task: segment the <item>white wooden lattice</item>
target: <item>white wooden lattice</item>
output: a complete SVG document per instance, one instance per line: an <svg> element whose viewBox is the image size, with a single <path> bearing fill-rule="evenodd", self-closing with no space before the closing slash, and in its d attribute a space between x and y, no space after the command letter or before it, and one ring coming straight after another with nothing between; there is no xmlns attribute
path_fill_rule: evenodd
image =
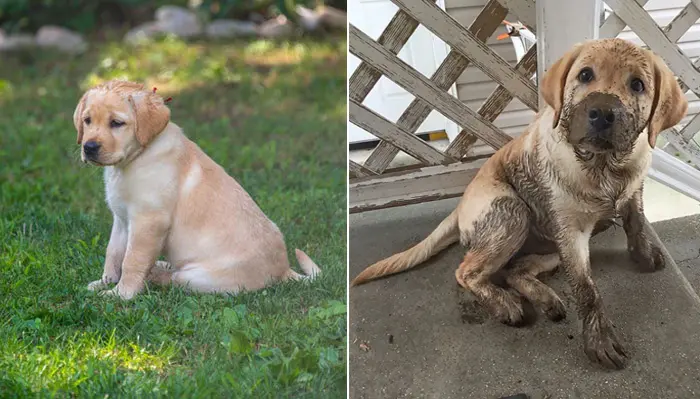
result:
<svg viewBox="0 0 700 399"><path fill-rule="evenodd" d="M533 110L538 110L538 95L535 85L530 78L536 70L536 47L531 48L515 66L511 66L484 43L499 27L509 11L523 21L535 25L535 0L490 0L469 28L465 28L430 0L392 0L400 9L376 42L351 24L349 30L349 51L363 61L350 78L349 120L382 140L363 164L350 161L350 211L356 212L460 195L484 160L474 160L466 164L464 157L475 142L480 139L496 150L512 139L492 123L513 98L517 98ZM452 47L449 54L431 78L426 78L396 56L420 23ZM382 75L387 77L416 97L395 124L361 104ZM479 109L474 111L446 92L469 65L476 66L499 85ZM444 152L438 150L413 135L434 108L463 128ZM420 161L420 165L406 170L390 171L386 169L400 150Z"/></svg>

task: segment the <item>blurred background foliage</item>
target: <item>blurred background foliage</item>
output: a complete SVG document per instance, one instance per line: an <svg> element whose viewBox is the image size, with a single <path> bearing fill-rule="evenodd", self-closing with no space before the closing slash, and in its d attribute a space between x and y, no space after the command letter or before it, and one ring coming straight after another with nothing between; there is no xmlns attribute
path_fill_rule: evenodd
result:
<svg viewBox="0 0 700 399"><path fill-rule="evenodd" d="M299 4L311 8L321 5L326 5L343 10L347 9L347 0L0 0L0 28L9 33L34 32L44 25L57 25L83 33L90 33L98 28L102 29L107 28L125 29L152 19L154 11L159 7L165 5L174 5L193 9L205 20L227 18L245 20L250 19L254 13L266 18L282 13L287 14Z"/></svg>

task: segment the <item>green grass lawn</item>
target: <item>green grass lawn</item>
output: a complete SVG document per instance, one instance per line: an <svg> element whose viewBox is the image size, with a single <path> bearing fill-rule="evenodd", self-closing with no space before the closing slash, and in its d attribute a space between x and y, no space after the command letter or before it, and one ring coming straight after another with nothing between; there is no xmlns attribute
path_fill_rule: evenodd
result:
<svg viewBox="0 0 700 399"><path fill-rule="evenodd" d="M345 38L335 37L321 41L308 39L292 42L185 43L171 38L136 49L109 42L93 43L87 55L74 57L44 52L0 55L0 397L117 397L345 397L346 353L346 164L345 147L346 93ZM152 288L128 303L87 292L87 283L100 277L112 219L104 200L101 169L80 163L71 116L82 92L96 82L119 77L145 82L166 97L171 96L172 120L245 187L259 205L285 234L294 268L293 247L304 249L324 271L321 277L312 283L288 282L237 296L190 294L178 289Z"/></svg>

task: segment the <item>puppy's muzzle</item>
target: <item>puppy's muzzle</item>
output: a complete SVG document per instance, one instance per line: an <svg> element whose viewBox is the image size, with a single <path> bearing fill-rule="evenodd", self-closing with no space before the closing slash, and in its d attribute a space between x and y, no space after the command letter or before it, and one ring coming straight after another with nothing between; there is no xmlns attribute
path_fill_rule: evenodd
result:
<svg viewBox="0 0 700 399"><path fill-rule="evenodd" d="M603 151L612 151L623 145L626 140L625 133L628 129L626 108L615 94L595 92L590 94L575 106L569 139L572 144L578 147L596 152Z"/></svg>
<svg viewBox="0 0 700 399"><path fill-rule="evenodd" d="M588 138L595 142L611 144L615 141L614 135L620 130L618 125L623 122L625 112L624 111L625 107L617 96L605 93L592 93L583 101L584 111L587 116L587 134Z"/></svg>
<svg viewBox="0 0 700 399"><path fill-rule="evenodd" d="M615 114L613 110L609 108L598 108L594 107L589 109L588 114L588 119L590 127L589 131L594 135L607 136L612 129L615 119Z"/></svg>
<svg viewBox="0 0 700 399"><path fill-rule="evenodd" d="M85 156L85 158L92 161L96 161L98 157L101 145L98 142L94 141L87 141L83 146L83 152Z"/></svg>

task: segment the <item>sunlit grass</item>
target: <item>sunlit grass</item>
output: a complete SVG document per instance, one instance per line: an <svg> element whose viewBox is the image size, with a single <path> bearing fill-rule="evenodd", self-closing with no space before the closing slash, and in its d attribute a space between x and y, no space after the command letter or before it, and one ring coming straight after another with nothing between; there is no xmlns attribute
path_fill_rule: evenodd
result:
<svg viewBox="0 0 700 399"><path fill-rule="evenodd" d="M345 42L342 37L323 42L278 43L266 41L204 44L167 39L130 49L118 43L96 43L84 57L74 58L48 53L22 53L0 62L0 275L0 397L202 397L345 397L345 190ZM286 283L234 297L188 294L176 289L153 289L127 303L101 298L86 291L86 283L100 276L111 220L103 196L101 170L80 164L71 116L82 91L94 83L118 77L144 81L172 99L172 120L245 187L266 214L281 227L290 249L300 247L310 254L323 270L323 276L312 284Z"/></svg>
<svg viewBox="0 0 700 399"><path fill-rule="evenodd" d="M262 88L275 88L277 79L287 79L294 80L294 70L298 72L311 63L325 62L327 67L344 67L344 57L339 57L339 52L344 51L345 41L322 43L303 42L299 43L280 43L264 40L253 41L236 46L219 43L210 44L186 43L172 37L159 42L148 42L136 47L125 47L118 44L111 44L107 46L98 64L81 84L83 89L111 79L127 79L144 81L151 85L161 84L160 89L170 94L190 87L212 83L225 84L240 84L251 83ZM303 83L310 84L311 75L305 75ZM323 70L313 70L314 74L328 74Z"/></svg>

